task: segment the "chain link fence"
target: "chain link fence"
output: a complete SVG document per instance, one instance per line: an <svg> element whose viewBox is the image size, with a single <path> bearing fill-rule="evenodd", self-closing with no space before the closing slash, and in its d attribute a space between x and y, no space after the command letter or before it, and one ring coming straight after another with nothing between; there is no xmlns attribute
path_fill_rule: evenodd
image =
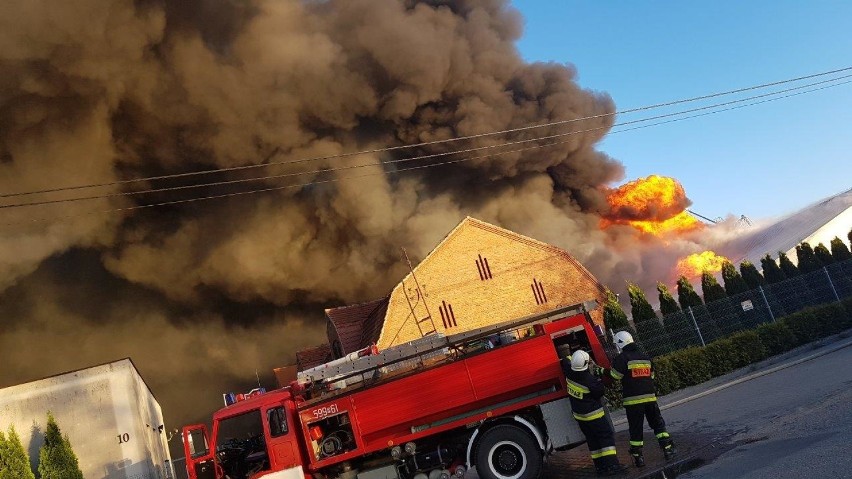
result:
<svg viewBox="0 0 852 479"><path fill-rule="evenodd" d="M657 356L692 346L705 346L716 340L742 330L751 329L763 324L774 322L779 318L812 306L840 301L852 295L852 259L843 262L830 264L819 270L793 277L781 282L765 285L743 293L731 295L726 298L684 310L665 316L659 324L636 324L637 341L650 356Z"/></svg>

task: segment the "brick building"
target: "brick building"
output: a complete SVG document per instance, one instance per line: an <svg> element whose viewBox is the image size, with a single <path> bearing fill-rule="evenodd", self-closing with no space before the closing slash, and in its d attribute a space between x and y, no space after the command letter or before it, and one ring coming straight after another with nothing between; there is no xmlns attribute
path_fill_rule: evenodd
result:
<svg viewBox="0 0 852 479"><path fill-rule="evenodd" d="M604 301L604 288L584 267L565 251L559 248L473 218L467 217L430 253L387 296L374 301L326 310L328 344L297 352L297 369L303 370L352 352L374 343L381 349L416 339L432 331L447 334L453 334L589 300ZM598 309L592 312L593 321L602 326L602 311Z"/></svg>

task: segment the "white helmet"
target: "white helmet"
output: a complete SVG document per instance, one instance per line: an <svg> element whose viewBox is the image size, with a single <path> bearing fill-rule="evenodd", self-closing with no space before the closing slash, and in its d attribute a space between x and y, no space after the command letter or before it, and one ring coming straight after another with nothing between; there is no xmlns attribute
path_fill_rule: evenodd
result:
<svg viewBox="0 0 852 479"><path fill-rule="evenodd" d="M633 343L633 337L629 332L625 331L620 331L615 334L614 339L615 345L618 351L621 352L624 346Z"/></svg>
<svg viewBox="0 0 852 479"><path fill-rule="evenodd" d="M589 354L582 350L577 350L572 354L571 359L571 369L574 371L583 371L588 369L590 359Z"/></svg>

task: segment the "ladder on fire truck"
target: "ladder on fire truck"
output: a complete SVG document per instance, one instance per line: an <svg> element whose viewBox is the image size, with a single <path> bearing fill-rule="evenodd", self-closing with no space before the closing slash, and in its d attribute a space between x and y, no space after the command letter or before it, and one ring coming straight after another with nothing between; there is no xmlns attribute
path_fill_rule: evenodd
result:
<svg viewBox="0 0 852 479"><path fill-rule="evenodd" d="M411 316L414 320L420 334L421 338L430 335L437 333L437 330L426 301L425 294L418 281L415 274L411 263L405 248L401 248L404 256L409 267L411 275L415 285L414 294L415 292L415 303L413 303L409 291L405 285L405 280L402 280L403 292L408 302L411 312ZM425 317L420 318L415 308L420 304L423 305L426 314Z"/></svg>
<svg viewBox="0 0 852 479"><path fill-rule="evenodd" d="M384 373L392 372L396 374L424 367L424 358L433 358L438 359L450 357L450 351L462 351L469 346L507 332L532 329L535 325L552 321L576 314L583 314L595 309L598 305L594 300L575 305L560 307L552 310L489 326L447 336L440 334L432 334L410 342L391 347L374 354L365 355L351 360L340 359L298 373L298 382L312 392L319 395L309 399L310 404L329 393L343 392L351 387L371 385L381 381ZM322 391L317 386L333 383L342 384L337 390ZM519 336L509 341L525 339Z"/></svg>

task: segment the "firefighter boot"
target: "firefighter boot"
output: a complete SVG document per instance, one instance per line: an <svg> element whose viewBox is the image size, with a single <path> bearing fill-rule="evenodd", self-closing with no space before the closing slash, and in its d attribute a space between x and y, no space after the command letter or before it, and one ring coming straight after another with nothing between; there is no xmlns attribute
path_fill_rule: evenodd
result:
<svg viewBox="0 0 852 479"><path fill-rule="evenodd" d="M658 441L663 452L666 460L670 459L675 456L677 452L674 446L673 441L669 438L663 438Z"/></svg>
<svg viewBox="0 0 852 479"><path fill-rule="evenodd" d="M645 462L643 454L643 449L639 446L632 446L629 448L629 452L633 459L634 463L636 467L645 467Z"/></svg>

